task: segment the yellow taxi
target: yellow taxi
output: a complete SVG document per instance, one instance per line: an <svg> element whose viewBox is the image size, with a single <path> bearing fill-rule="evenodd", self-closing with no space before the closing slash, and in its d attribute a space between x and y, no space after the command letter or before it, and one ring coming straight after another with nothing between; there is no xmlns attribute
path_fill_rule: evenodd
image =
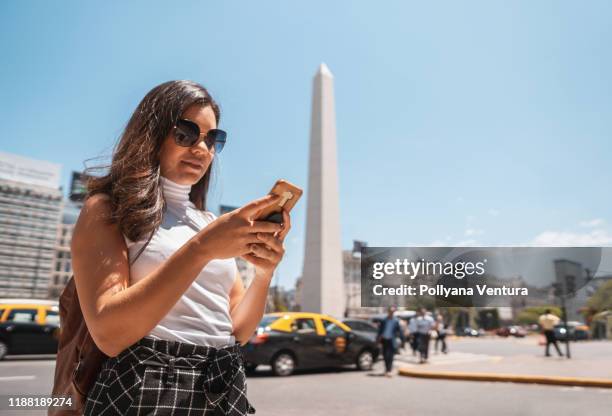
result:
<svg viewBox="0 0 612 416"><path fill-rule="evenodd" d="M59 321L59 308L57 302L45 300L15 299L0 299L0 361L8 354L52 354L57 353Z"/></svg>
<svg viewBox="0 0 612 416"><path fill-rule="evenodd" d="M0 323L8 321L29 322L35 322L41 324L46 324L46 323L59 325L59 309L58 302L42 300L24 300L22 301L10 299L0 299Z"/></svg>
<svg viewBox="0 0 612 416"><path fill-rule="evenodd" d="M375 341L361 334L355 333L346 325L340 321L327 315L307 312L278 312L264 315L255 333L243 348L246 370L251 373L259 365L270 365L274 374L280 376L287 376L291 374L297 369L337 366L352 364L356 365L360 370L370 370L379 354L379 348Z"/></svg>

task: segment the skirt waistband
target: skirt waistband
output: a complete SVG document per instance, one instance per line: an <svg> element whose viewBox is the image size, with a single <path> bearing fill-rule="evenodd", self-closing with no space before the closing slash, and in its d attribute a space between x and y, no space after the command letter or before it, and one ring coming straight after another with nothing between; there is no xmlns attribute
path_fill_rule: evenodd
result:
<svg viewBox="0 0 612 416"><path fill-rule="evenodd" d="M171 340L156 339L149 337L144 337L129 348L132 349L139 346L143 346L165 354L171 355L177 357L186 357L196 355L206 357L214 357L218 355L218 352L223 351L231 353L242 353L242 350L238 341L235 344L222 347L207 346Z"/></svg>

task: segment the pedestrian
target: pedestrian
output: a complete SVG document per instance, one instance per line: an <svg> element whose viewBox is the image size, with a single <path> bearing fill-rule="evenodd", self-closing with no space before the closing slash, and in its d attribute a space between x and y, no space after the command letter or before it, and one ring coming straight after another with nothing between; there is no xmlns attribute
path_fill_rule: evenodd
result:
<svg viewBox="0 0 612 416"><path fill-rule="evenodd" d="M546 309L544 314L540 316L538 322L544 333L546 339L545 356L550 357L551 355L549 351L550 344L554 345L554 346L559 356L562 357L563 355L557 343L556 336L555 337L554 327L560 322L560 318L555 315L551 313L550 309Z"/></svg>
<svg viewBox="0 0 612 416"><path fill-rule="evenodd" d="M438 346L441 342L441 352L445 354L447 353L446 335L447 335L446 325L445 325L443 316L440 314L438 314L435 324L435 328L437 335L435 342L435 352L438 353Z"/></svg>
<svg viewBox="0 0 612 416"><path fill-rule="evenodd" d="M416 356L418 349L418 335L416 322L417 320L417 316L414 316L410 319L408 327L409 328L410 344L413 356Z"/></svg>
<svg viewBox="0 0 612 416"><path fill-rule="evenodd" d="M402 336L400 339L402 340L400 344L400 348L396 349L396 354L400 354L399 349L404 350L406 341L408 338L408 326L407 322L403 319L399 318L401 319L398 319Z"/></svg>
<svg viewBox="0 0 612 416"><path fill-rule="evenodd" d="M382 349L385 366L384 376L391 377L392 373L391 374L395 352L399 350L398 337L403 346L404 343L404 335L398 319L394 315L396 308L392 306L390 306L387 311L387 316L382 321L378 328L377 339L378 343L382 344Z"/></svg>
<svg viewBox="0 0 612 416"><path fill-rule="evenodd" d="M433 319L427 312L426 308L421 308L418 316L416 322L417 329L419 342L419 350L420 358L419 363L426 363L428 359L428 352L431 334L433 328L435 323Z"/></svg>
<svg viewBox="0 0 612 416"><path fill-rule="evenodd" d="M257 220L257 213L279 201L277 196L269 195L218 217L206 209L207 195L213 162L217 161L227 135L218 128L220 109L203 85L190 81L169 81L154 88L143 98L128 122L114 151L108 173L90 178L88 182L88 195L76 224L71 246L75 281L82 312L91 336L101 351L108 356L87 396L83 415L92 416L139 414L174 415L245 415L256 412L247 399L245 371L240 346L248 341L262 317L272 276L284 253L283 241L290 227L290 216L284 210L282 224ZM238 255L255 266L255 278L248 289L244 288L235 260Z"/></svg>

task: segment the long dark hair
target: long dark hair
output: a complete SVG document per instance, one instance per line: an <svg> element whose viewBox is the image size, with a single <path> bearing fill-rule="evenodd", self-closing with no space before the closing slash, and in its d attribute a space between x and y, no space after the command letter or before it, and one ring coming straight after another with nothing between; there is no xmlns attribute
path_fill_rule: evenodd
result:
<svg viewBox="0 0 612 416"><path fill-rule="evenodd" d="M155 87L143 98L129 120L114 149L110 166L87 168L85 173L90 178L87 182L88 197L101 192L110 196L111 204L111 221L117 222L123 234L133 241L142 239L158 228L161 223L164 203L160 186L160 150L163 142L178 119L189 106L196 104L204 107L211 106L218 125L220 118L219 107L205 88L196 82L184 80L166 82ZM212 162L206 173L191 189L189 197L198 209L206 210L206 198L210 182ZM91 172L107 168L107 173L101 176L97 176Z"/></svg>

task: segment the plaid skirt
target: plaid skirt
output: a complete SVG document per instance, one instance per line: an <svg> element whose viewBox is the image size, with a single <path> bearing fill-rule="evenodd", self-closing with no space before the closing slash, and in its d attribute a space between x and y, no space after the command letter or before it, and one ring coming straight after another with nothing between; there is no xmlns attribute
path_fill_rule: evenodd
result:
<svg viewBox="0 0 612 416"><path fill-rule="evenodd" d="M244 415L256 413L246 397L246 380L242 352L238 343L232 346L217 348L174 341L162 340L145 337L115 356L107 359L104 363L94 385L88 393L84 411L84 416L95 416L118 415L125 416L156 415Z"/></svg>

